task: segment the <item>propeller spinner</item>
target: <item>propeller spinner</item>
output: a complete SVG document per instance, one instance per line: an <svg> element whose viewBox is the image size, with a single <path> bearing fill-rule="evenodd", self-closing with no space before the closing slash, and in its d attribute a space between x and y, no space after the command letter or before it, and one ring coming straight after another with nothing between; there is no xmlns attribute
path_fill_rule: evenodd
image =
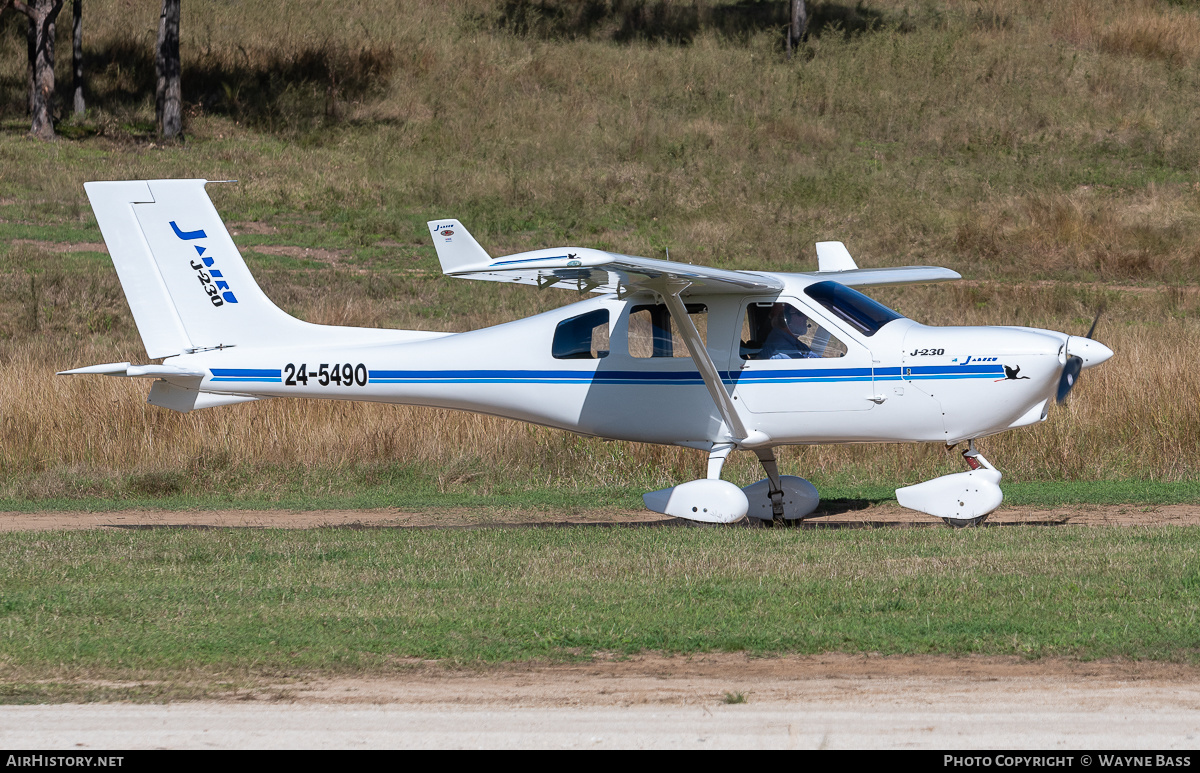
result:
<svg viewBox="0 0 1200 773"><path fill-rule="evenodd" d="M1103 363L1113 356L1113 350L1091 338L1095 330L1100 315L1098 315L1085 337L1069 336L1065 346L1067 357L1057 389L1056 399L1059 404L1063 403L1078 380L1080 374L1083 369Z"/></svg>

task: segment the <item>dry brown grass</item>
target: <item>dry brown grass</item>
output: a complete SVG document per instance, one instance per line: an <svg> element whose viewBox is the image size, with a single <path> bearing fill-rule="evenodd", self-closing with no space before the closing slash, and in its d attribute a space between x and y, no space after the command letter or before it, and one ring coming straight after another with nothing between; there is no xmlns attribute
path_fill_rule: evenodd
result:
<svg viewBox="0 0 1200 773"><path fill-rule="evenodd" d="M1200 21L1194 12L1175 7L1159 8L1131 5L1127 13L1104 27L1100 32L1098 43L1102 50L1164 60L1176 65L1191 65L1200 59Z"/></svg>
<svg viewBox="0 0 1200 773"><path fill-rule="evenodd" d="M515 36L494 25L499 1L441 3L419 0L381 17L370 3L311 4L282 16L268 5L250 5L234 22L221 4L198 2L184 8L185 95L191 104L187 153L119 153L122 176L227 175L244 181L233 212L354 210L351 239L410 236L403 215L444 211L468 219L499 249L521 249L554 233L639 254L671 254L707 264L789 268L812 259L812 241L842 237L874 264L963 260L959 228L1017 198L1065 197L1082 182L1110 187L1111 207L1120 211L1149 183L1184 185L1200 157L1200 122L1193 99L1194 60L1169 61L1104 46L1106 28L1123 23L1183 32L1196 27L1197 14L1159 2L1099 0L1060 5L1015 0L931 3L875 0L861 5L898 22L867 35L816 34L792 63L783 60L769 31L740 40L703 30L688 46ZM154 25L154 9L108 1L89 11L88 41L97 48L96 121L107 137L124 137L122 125L147 119L149 92L121 91L116 73L146 66L120 57L141 50ZM61 207L77 198L80 181L114 174L108 158L72 157L61 178L33 174L40 164L15 163L9 184L21 198ZM17 84L24 73L19 36L10 33L0 54L0 83ZM1014 275L1041 257L1019 241L1004 245ZM1139 271L1141 259L1116 256L1105 270ZM364 129L331 135L307 132L349 126ZM1195 240L1200 230L1192 223L1178 235ZM20 106L19 89L11 88L12 112ZM264 143L260 129L282 140Z"/></svg>
<svg viewBox="0 0 1200 773"><path fill-rule="evenodd" d="M75 227L91 222L80 186L85 179L196 176L240 178L211 192L220 212L271 237L276 263L250 261L267 293L289 312L322 323L455 330L494 324L571 300L564 295L452 282L438 277L422 223L441 214L463 218L486 247L499 253L568 242L720 266L792 270L814 267L813 241L842 238L863 266L938 263L996 283L880 294L917 319L940 324L1028 324L1083 332L1098 306L1109 306L1099 334L1119 356L1086 378L1069 405L1043 426L988 439L984 450L1011 478L1137 476L1178 481L1198 470L1194 381L1183 363L1195 341L1196 296L1176 288L1200 275L1198 72L1196 11L1153 0L864 2L890 22L879 29L815 34L789 64L770 30L737 38L703 28L684 46L643 40L615 43L603 34L572 40L499 28L492 0L402 2L388 15L371 2L315 2L281 13L275 5L184 4L183 43L189 142L160 149L135 127L154 113L145 81L156 12L152 4L99 0L87 10L97 139L46 146L25 141L16 127L0 138L0 227ZM489 418L383 406L275 401L179 416L144 406L144 382L52 377L59 368L142 356L120 289L107 264L87 266L28 242L0 249L0 492L44 495L82 491L169 490L217 477L239 491L274 485L311 467L324 486L398 462L431 471L446 487L463 480L578 486L666 483L701 474L698 452L599 442ZM936 448L872 447L791 449L784 464L793 472L908 481L959 465ZM7 89L9 119L23 111L23 38L11 24L0 47L0 85ZM283 263L301 244L326 250L330 268L293 270ZM391 243L386 256L359 261L356 249ZM734 476L758 477L751 459L731 462ZM1075 289L1069 281L1152 288L1148 294L1101 285Z"/></svg>
<svg viewBox="0 0 1200 773"><path fill-rule="evenodd" d="M1200 185L1163 188L1153 184L1135 194L1115 198L1111 192L1084 185L1069 193L1037 193L1011 198L997 198L964 214L956 231L956 247L963 252L981 255L983 262L973 267L975 275L993 275L1010 269L1014 262L1027 263L1035 274L1076 277L1083 280L1155 282L1190 281L1200 273L1200 247L1190 234L1200 223L1196 208L1200 200Z"/></svg>
<svg viewBox="0 0 1200 773"><path fill-rule="evenodd" d="M166 490L142 493L176 493L181 488L203 490L205 478L224 481L249 469L262 475L261 480L239 486L244 491L276 487L280 478L310 468L338 489L349 481L341 475L397 464L419 468L447 487L483 476L486 483L510 479L531 486L597 487L645 477L639 465L654 465L652 476L669 476L678 465L695 466L696 460L672 450L615 446L493 417L414 407L310 400L278 400L180 415L145 405L146 384L123 379L54 377L63 361L111 361L114 353L89 345L66 353L59 347L33 344L14 353L0 374L0 424L5 430L0 450L0 468L8 482L1 494L39 497L96 494L126 485L125 477L137 478L129 485L154 488L154 474L183 473L183 477L164 476Z"/></svg>
<svg viewBox="0 0 1200 773"><path fill-rule="evenodd" d="M1108 2L1104 0L1074 0L1048 12L1052 32L1060 39L1082 47L1091 47L1102 52L1160 60L1179 66L1190 66L1200 59L1200 20L1193 9L1155 0L1123 0L1119 2ZM1012 8L1023 3L1005 4Z"/></svg>

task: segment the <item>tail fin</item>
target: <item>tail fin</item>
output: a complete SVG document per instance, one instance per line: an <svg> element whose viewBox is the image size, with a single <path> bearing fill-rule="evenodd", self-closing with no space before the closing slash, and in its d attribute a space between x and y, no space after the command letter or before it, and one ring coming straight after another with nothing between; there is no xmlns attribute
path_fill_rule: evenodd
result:
<svg viewBox="0 0 1200 773"><path fill-rule="evenodd" d="M458 273L469 267L476 270L489 264L492 259L459 221L452 219L428 221L428 224L443 272L447 274Z"/></svg>
<svg viewBox="0 0 1200 773"><path fill-rule="evenodd" d="M85 188L150 359L223 346L284 344L313 327L286 314L270 301L255 282L204 189L206 180L87 182Z"/></svg>

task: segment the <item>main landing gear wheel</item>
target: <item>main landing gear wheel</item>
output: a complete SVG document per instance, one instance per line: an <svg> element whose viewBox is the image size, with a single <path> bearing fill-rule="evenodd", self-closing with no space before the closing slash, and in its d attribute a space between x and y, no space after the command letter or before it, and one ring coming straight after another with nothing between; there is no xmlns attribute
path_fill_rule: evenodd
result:
<svg viewBox="0 0 1200 773"><path fill-rule="evenodd" d="M988 513L977 517L961 519L946 517L942 519L946 524L956 529L963 528L971 528L980 526L987 519Z"/></svg>

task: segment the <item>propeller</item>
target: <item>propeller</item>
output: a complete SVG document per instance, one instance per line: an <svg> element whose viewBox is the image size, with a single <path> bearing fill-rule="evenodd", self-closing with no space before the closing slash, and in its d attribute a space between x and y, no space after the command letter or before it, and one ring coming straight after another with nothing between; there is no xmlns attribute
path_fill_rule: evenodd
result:
<svg viewBox="0 0 1200 773"><path fill-rule="evenodd" d="M1083 367L1083 359L1077 356L1069 356L1062 372L1058 386L1056 399L1058 404L1063 403L1074 386Z"/></svg>
<svg viewBox="0 0 1200 773"><path fill-rule="evenodd" d="M1089 364L1098 364L1112 356L1112 351L1101 344L1096 343L1089 345L1102 313L1098 312L1087 334L1082 338L1074 336L1069 337L1066 345L1068 357L1064 366L1057 389L1056 400L1059 404L1064 402L1075 385L1081 372L1085 365L1084 358L1071 353L1072 341L1079 342L1080 354L1091 355L1089 359L1096 361Z"/></svg>

